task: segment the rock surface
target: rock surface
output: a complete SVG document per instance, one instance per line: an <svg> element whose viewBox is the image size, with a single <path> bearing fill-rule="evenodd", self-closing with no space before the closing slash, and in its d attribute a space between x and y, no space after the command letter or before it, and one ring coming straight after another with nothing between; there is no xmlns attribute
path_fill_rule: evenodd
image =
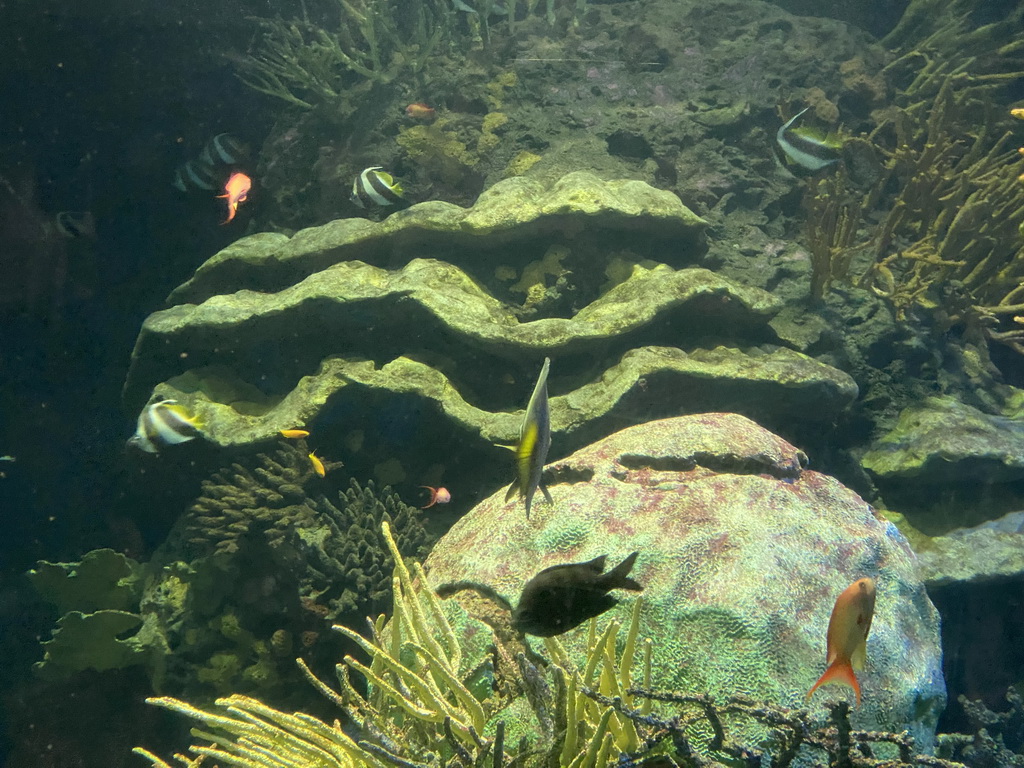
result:
<svg viewBox="0 0 1024 768"><path fill-rule="evenodd" d="M980 583L1019 578L1024 574L1024 512L1017 511L974 527L956 529L944 535L930 538L916 549L921 566L922 577L929 586L942 586L952 583Z"/></svg>
<svg viewBox="0 0 1024 768"><path fill-rule="evenodd" d="M1024 479L1024 420L987 414L952 397L931 397L919 406L908 408L902 412L895 428L875 443L862 459L862 466L880 478L910 480L916 483L935 483L950 484L976 481L1002 483Z"/></svg>
<svg viewBox="0 0 1024 768"><path fill-rule="evenodd" d="M865 704L853 714L855 726L911 731L923 748L933 743L935 722L945 703L937 615L916 572L916 560L904 537L866 503L831 477L804 469L807 459L799 450L745 418L734 414L706 414L660 420L623 430L547 467L546 478L555 504L536 503L529 521L520 502L505 503L503 490L481 503L439 540L424 566L433 585L468 580L491 586L514 604L525 582L542 568L559 563L584 561L605 553L613 564L635 549L641 552L632 576L645 586L641 633L654 639L654 687L720 697L739 693L796 707L825 667L825 632L836 596L858 577L872 576L878 584L877 607L868 644L868 666L860 675ZM470 649L484 654L490 632L467 613L477 611L472 592L461 592L445 604ZM585 624L560 638L579 660L588 630ZM634 595L618 593L623 603L600 620L627 619ZM851 693L831 685L816 695L812 706L820 712L825 701Z"/></svg>
<svg viewBox="0 0 1024 768"><path fill-rule="evenodd" d="M367 474L386 462L402 461L402 477L435 476L438 455L479 481L505 471L505 455L491 446L516 442L524 407L543 358L550 355L554 455L562 455L621 427L664 416L709 410L740 412L774 427L831 424L857 397L857 386L847 374L786 346L769 324L782 305L772 293L737 283L707 269L684 266L703 252L703 223L673 195L636 181L603 181L589 173L571 173L556 181L512 178L487 190L470 210L439 202L415 205L382 221L342 220L293 235L262 234L244 238L211 259L170 298L175 305L149 316L134 348L124 399L133 413L155 398L177 399L200 417L206 439L219 447L249 447L274 438L279 430L304 425L317 433L317 448ZM435 434L428 461L418 443ZM368 441L349 440L356 432L369 436ZM365 445L356 457L347 445Z"/></svg>

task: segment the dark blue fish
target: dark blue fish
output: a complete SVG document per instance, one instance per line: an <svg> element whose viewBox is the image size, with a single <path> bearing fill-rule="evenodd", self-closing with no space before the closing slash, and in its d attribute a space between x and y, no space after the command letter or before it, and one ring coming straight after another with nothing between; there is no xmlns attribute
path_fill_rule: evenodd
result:
<svg viewBox="0 0 1024 768"><path fill-rule="evenodd" d="M512 616L512 626L521 632L540 637L551 637L568 631L617 605L618 600L607 593L617 588L641 592L644 588L629 575L639 553L633 552L611 571L603 573L607 556L603 555L588 562L563 564L544 569L527 582Z"/></svg>

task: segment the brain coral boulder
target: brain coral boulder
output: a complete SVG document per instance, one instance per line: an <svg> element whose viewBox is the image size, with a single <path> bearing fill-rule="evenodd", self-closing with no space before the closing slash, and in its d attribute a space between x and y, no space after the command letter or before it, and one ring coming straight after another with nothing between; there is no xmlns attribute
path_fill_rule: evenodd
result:
<svg viewBox="0 0 1024 768"><path fill-rule="evenodd" d="M521 502L505 503L503 491L482 502L441 538L424 565L432 586L469 581L488 586L514 603L527 580L544 567L606 555L613 565L635 550L640 553L632 574L644 587L640 633L654 639L654 688L723 697L738 693L790 707L803 705L805 694L825 668L826 629L836 596L856 579L870 575L878 585L877 604L867 648L867 667L858 674L865 698L852 717L855 727L911 732L925 748L934 743L934 727L945 702L937 613L916 573L916 560L903 536L854 493L829 476L805 469L806 457L797 449L743 416L718 413L664 419L622 430L546 468L553 504L535 503L528 521ZM468 645L483 656L491 634L477 620L484 617L495 627L495 610L476 591L463 589L444 603ZM830 685L815 694L811 707L821 716L828 701L853 697L849 689ZM580 663L589 629L586 623L560 638ZM634 593L617 592L623 603L608 614L627 622Z"/></svg>

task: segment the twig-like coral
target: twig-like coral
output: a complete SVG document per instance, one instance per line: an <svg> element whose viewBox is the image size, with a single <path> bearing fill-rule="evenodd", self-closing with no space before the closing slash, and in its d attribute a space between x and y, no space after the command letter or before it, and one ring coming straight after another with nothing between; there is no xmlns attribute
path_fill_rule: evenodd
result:
<svg viewBox="0 0 1024 768"><path fill-rule="evenodd" d="M239 63L238 74L241 80L253 89L307 109L323 103L334 103L345 89L346 73L353 73L372 83L388 83L400 76L418 77L442 42L451 35L452 13L440 0L407 0L398 8L392 8L387 0L337 0L340 23L332 31L307 22L261 19L255 20L264 31L262 46Z"/></svg>

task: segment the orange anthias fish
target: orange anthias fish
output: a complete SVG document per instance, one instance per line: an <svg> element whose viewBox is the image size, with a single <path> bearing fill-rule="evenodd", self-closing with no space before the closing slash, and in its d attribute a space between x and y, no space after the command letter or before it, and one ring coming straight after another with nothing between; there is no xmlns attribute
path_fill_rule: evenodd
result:
<svg viewBox="0 0 1024 768"><path fill-rule="evenodd" d="M445 504L449 503L451 499L451 495L447 488L441 487L435 488L428 486L419 486L431 492L430 502L420 509L425 509L433 506L436 504Z"/></svg>
<svg viewBox="0 0 1024 768"><path fill-rule="evenodd" d="M827 632L827 669L806 695L809 700L815 690L823 684L836 683L847 685L854 690L858 707L861 700L861 690L853 669L862 669L866 656L866 642L873 616L876 592L874 580L867 578L862 578L852 584L839 595L832 612Z"/></svg>
<svg viewBox="0 0 1024 768"><path fill-rule="evenodd" d="M405 112L408 117L419 120L428 121L433 120L436 115L436 110L424 103L412 103L405 108Z"/></svg>
<svg viewBox="0 0 1024 768"><path fill-rule="evenodd" d="M247 196L252 186L252 181L248 176L242 173L237 172L232 174L226 183L224 188L226 194L218 196L218 199L226 199L228 208L228 218L221 224L226 224L232 221L236 214L237 210L239 204L247 200Z"/></svg>

